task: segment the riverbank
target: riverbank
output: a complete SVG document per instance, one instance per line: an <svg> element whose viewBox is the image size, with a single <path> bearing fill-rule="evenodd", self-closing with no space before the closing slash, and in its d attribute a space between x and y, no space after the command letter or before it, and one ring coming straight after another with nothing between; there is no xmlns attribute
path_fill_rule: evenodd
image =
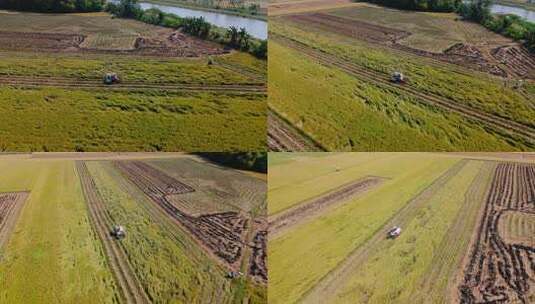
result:
<svg viewBox="0 0 535 304"><path fill-rule="evenodd" d="M223 14L231 15L246 18L264 21L267 21L267 8L260 8L259 14L249 14L237 11L221 8L213 8L191 4L178 1L170 0L143 0L142 2L146 3L171 6L195 10L200 10L208 12ZM265 9L265 13L261 12Z"/></svg>
<svg viewBox="0 0 535 304"><path fill-rule="evenodd" d="M531 11L535 12L535 2L534 4L524 3L526 2L521 2L518 0L495 0L494 3L494 4L510 6L521 8Z"/></svg>

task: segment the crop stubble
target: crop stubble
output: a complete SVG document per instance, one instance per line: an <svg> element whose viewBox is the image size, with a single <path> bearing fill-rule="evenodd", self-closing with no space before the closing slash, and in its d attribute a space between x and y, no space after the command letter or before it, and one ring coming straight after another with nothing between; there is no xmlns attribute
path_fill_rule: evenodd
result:
<svg viewBox="0 0 535 304"><path fill-rule="evenodd" d="M10 192L8 193L0 193L0 248L2 248L7 242L14 228L19 215L26 200L30 192Z"/></svg>

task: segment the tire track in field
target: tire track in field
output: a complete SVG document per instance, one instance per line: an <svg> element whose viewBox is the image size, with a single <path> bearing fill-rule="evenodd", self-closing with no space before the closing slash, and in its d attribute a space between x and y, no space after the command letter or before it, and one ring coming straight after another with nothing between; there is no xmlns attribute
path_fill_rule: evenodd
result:
<svg viewBox="0 0 535 304"><path fill-rule="evenodd" d="M480 122L493 129L503 132L520 136L524 138L530 146L535 146L535 130L533 127L520 123L464 105L458 103L454 101L431 93L423 93L407 85L400 85L392 83L387 75L361 67L349 61L313 48L305 44L277 34L271 34L271 39L287 47L300 52L311 58L316 60L321 64L328 67L335 67L351 75L367 81L384 88L389 89L393 88L403 92L412 97L418 102L427 105L435 106L447 111L455 113L472 120Z"/></svg>
<svg viewBox="0 0 535 304"><path fill-rule="evenodd" d="M433 298L436 302L453 303L455 302L452 297L452 290L456 295L456 281L462 274L463 259L469 252L471 239L477 226L479 215L483 212L485 199L490 189L493 173L497 164L493 162L485 162L472 182L465 195L464 203L458 213L438 247L428 269L420 282L418 295L425 298L414 299L414 302L425 302L425 299L430 299L430 295L439 295L439 300ZM441 285L435 284L443 278L447 278L448 282L445 290L440 290ZM452 260L448 266L448 258L456 253Z"/></svg>
<svg viewBox="0 0 535 304"><path fill-rule="evenodd" d="M294 207L287 210L281 214L273 215L269 222L269 234L271 240L275 238L292 227L317 217L325 213L334 207L361 195L381 184L387 178L367 176L350 182L334 190L307 201L301 203Z"/></svg>
<svg viewBox="0 0 535 304"><path fill-rule="evenodd" d="M408 202L392 217L367 241L355 249L341 262L332 270L320 279L318 283L302 295L298 302L302 303L313 304L330 303L330 300L335 297L337 292L344 284L351 275L374 253L378 251L384 243L390 241L386 237L387 231L394 225L405 227L416 215L420 208L424 207L431 197L450 180L457 175L460 171L469 162L466 160L461 160L454 165L436 179Z"/></svg>
<svg viewBox="0 0 535 304"><path fill-rule="evenodd" d="M91 222L94 229L101 241L104 248L109 265L113 272L117 285L120 289L122 297L125 303L149 303L151 302L135 275L134 271L128 261L127 255L124 249L120 244L120 241L113 239L109 233L112 227L111 220L106 212L104 208L104 201L97 189L96 185L87 168L85 162L81 161L76 161L76 170L78 173L82 187L84 196L89 210Z"/></svg>
<svg viewBox="0 0 535 304"><path fill-rule="evenodd" d="M311 152L316 151L327 151L313 140L305 135L302 131L300 132L293 126L284 121L276 112L269 108L268 113L268 147L270 151L286 151L290 152L305 151Z"/></svg>
<svg viewBox="0 0 535 304"><path fill-rule="evenodd" d="M19 217L22 209L29 195L28 191L23 192L16 192L0 193L0 249L7 244Z"/></svg>
<svg viewBox="0 0 535 304"><path fill-rule="evenodd" d="M107 85L97 80L84 80L53 77L35 77L13 76L4 76L0 75L0 85L4 85L18 87L50 87L80 89L103 89L117 91L142 90L151 89L155 90L176 91L211 92L245 93L252 94L266 94L267 90L265 84L231 84L227 85L223 84L219 85L209 84L156 84L132 82L124 82L117 84Z"/></svg>

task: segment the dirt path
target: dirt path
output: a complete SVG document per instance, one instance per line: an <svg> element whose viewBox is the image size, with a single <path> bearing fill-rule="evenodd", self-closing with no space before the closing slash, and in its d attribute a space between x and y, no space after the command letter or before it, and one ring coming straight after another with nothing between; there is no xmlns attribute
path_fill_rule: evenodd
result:
<svg viewBox="0 0 535 304"><path fill-rule="evenodd" d="M434 182L413 198L397 213L382 226L368 241L357 248L344 260L326 275L314 286L303 295L299 302L310 304L330 303L330 300L334 298L339 290L344 284L350 276L356 272L362 264L386 242L391 241L385 237L387 232L391 227L396 225L404 227L415 217L420 209L426 205L430 198L452 178L456 176L461 169L469 162L465 160L461 160L436 179Z"/></svg>
<svg viewBox="0 0 535 304"><path fill-rule="evenodd" d="M100 89L115 90L119 91L124 90L128 91L137 90L144 90L149 89L171 91L180 91L219 92L257 94L266 94L267 90L265 84L245 84L241 85L237 84L225 85L183 84L152 84L133 82L124 82L119 84L109 85L103 84L102 81L94 80L83 80L68 78L50 77L32 77L5 75L0 75L0 85L5 85L17 87L54 87L70 89Z"/></svg>
<svg viewBox="0 0 535 304"><path fill-rule="evenodd" d="M317 217L326 212L334 207L346 202L355 197L361 195L382 183L386 179L379 177L374 177L368 176L349 183L325 194L302 203L280 214L274 216L270 219L269 232L270 239L274 239L285 231L292 227Z"/></svg>
<svg viewBox="0 0 535 304"><path fill-rule="evenodd" d="M118 287L119 287L125 303L150 303L150 300L142 287L128 261L127 255L124 249L120 244L120 241L114 239L109 233L113 224L104 208L104 201L97 189L94 181L90 175L85 163L82 161L76 161L76 167L81 183L85 199L89 210L91 222L103 245L109 265L113 272Z"/></svg>
<svg viewBox="0 0 535 304"><path fill-rule="evenodd" d="M298 51L318 61L319 63L329 67L335 67L351 75L365 80L387 89L395 89L401 91L414 98L419 102L425 105L435 106L447 111L456 113L462 116L481 123L499 132L522 137L528 146L535 146L535 130L533 127L491 114L485 112L430 93L423 93L414 88L409 85L398 85L391 82L388 75L367 69L335 56L313 48L305 44L277 35L271 34L271 39L288 47Z"/></svg>
<svg viewBox="0 0 535 304"><path fill-rule="evenodd" d="M320 145L315 143L312 139L308 138L303 134L287 123L282 119L272 110L270 109L268 113L268 146L270 151L286 151L290 152L305 151L311 152L316 151L326 151Z"/></svg>
<svg viewBox="0 0 535 304"><path fill-rule="evenodd" d="M16 224L19 216L24 205L29 195L29 192L11 192L7 193L0 193L0 249L4 247L7 243Z"/></svg>

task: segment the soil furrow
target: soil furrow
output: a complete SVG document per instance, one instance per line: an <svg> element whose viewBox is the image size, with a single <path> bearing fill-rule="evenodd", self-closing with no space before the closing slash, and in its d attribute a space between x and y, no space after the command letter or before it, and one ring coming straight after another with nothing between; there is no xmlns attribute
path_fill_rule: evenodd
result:
<svg viewBox="0 0 535 304"><path fill-rule="evenodd" d="M302 131L300 132L280 118L277 113L270 109L268 112L268 144L270 151L286 151L290 152L305 151L326 151L320 145L314 142L311 138L307 138Z"/></svg>
<svg viewBox="0 0 535 304"><path fill-rule="evenodd" d="M0 193L0 249L2 249L7 243L15 226L22 209L29 195L29 192L10 192L8 193Z"/></svg>

